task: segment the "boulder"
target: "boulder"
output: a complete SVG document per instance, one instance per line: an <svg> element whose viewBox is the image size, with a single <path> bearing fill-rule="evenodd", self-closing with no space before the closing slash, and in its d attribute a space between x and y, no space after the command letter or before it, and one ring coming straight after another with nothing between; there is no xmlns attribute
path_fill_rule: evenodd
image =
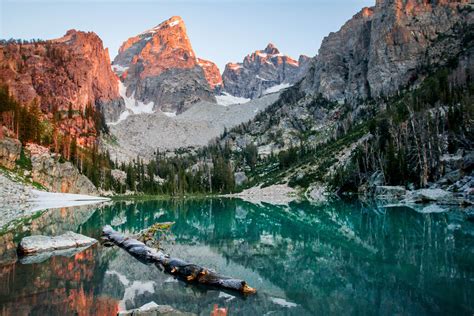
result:
<svg viewBox="0 0 474 316"><path fill-rule="evenodd" d="M462 153L457 153L455 154L446 154L440 157L440 162L444 168L444 172L448 173L454 170L461 168L463 161Z"/></svg>
<svg viewBox="0 0 474 316"><path fill-rule="evenodd" d="M376 186L375 189L375 196L378 198L392 199L397 198L403 197L406 193L406 189L404 187L400 186Z"/></svg>
<svg viewBox="0 0 474 316"><path fill-rule="evenodd" d="M28 255L45 252L50 252L58 250L91 246L97 242L95 239L79 234L69 231L62 235L53 237L40 235L29 236L22 239L19 245L19 253L24 255Z"/></svg>
<svg viewBox="0 0 474 316"><path fill-rule="evenodd" d="M421 189L413 192L411 197L414 203L420 203L439 202L443 202L445 203L451 200L452 200L452 195L450 192L440 189Z"/></svg>
<svg viewBox="0 0 474 316"><path fill-rule="evenodd" d="M234 172L235 184L238 186L240 186L249 180L244 172L236 172L235 174Z"/></svg>
<svg viewBox="0 0 474 316"><path fill-rule="evenodd" d="M458 170L455 170L448 173L442 178L445 179L449 182L448 183L452 184L460 180L462 176L461 172L458 168Z"/></svg>
<svg viewBox="0 0 474 316"><path fill-rule="evenodd" d="M462 165L461 168L466 172L468 172L474 169L474 151L471 151L463 157Z"/></svg>
<svg viewBox="0 0 474 316"><path fill-rule="evenodd" d="M184 312L179 311L168 305L159 305L152 301L144 305L139 308L125 311L121 311L116 315L123 316L156 316L160 315L175 316L191 316L196 314Z"/></svg>
<svg viewBox="0 0 474 316"><path fill-rule="evenodd" d="M0 165L8 169L14 169L16 165L16 160L18 160L20 156L21 150L21 142L16 139L6 137L0 140Z"/></svg>

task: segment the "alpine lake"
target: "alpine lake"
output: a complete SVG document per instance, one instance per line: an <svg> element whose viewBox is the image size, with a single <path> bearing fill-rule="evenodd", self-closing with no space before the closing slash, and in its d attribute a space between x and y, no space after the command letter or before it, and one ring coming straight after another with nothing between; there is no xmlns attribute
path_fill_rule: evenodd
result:
<svg viewBox="0 0 474 316"><path fill-rule="evenodd" d="M293 202L288 205L254 204L239 199L211 198L182 200L113 201L105 204L40 211L33 216L16 222L0 232L0 315L116 315L118 311L137 308L152 301L161 305L169 305L182 312L208 316L216 307L225 309L229 315L474 315L474 222L467 221L464 209L455 209L444 212L420 212L407 207L383 207L376 204L341 200L325 203ZM162 271L156 266L142 263L119 247L106 247L100 242L82 251L43 258L35 262L18 256L16 248L22 237L39 234L52 236L71 231L100 240L102 228L109 225L126 235L134 235L158 222L175 222L169 230L158 232L156 236L161 248L172 256L212 269L222 274L242 279L257 290L256 294L248 296L183 282Z"/></svg>

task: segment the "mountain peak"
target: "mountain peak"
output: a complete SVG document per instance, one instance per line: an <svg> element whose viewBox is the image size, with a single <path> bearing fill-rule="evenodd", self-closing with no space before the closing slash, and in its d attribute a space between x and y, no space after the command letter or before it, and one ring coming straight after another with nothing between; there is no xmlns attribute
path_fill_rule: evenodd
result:
<svg viewBox="0 0 474 316"><path fill-rule="evenodd" d="M212 62L197 58L190 42L183 19L178 16L174 16L160 24L125 41L119 49L119 53L113 61L114 68L121 77L126 90L125 92L127 96L133 95L135 99L145 104L153 103L153 110L158 110L181 113L199 100L215 102L213 91L222 85L222 80L217 66Z"/></svg>
<svg viewBox="0 0 474 316"><path fill-rule="evenodd" d="M222 76L225 91L235 96L247 98L255 98L267 93L271 93L277 91L275 87L287 87L295 83L300 79L309 63L309 58L304 56L300 58L302 64L290 57L281 53L273 43L269 43L264 50L258 50L246 56L242 63L228 63Z"/></svg>
<svg viewBox="0 0 474 316"><path fill-rule="evenodd" d="M269 43L264 50L265 53L268 54L273 55L280 54L280 52L273 43Z"/></svg>
<svg viewBox="0 0 474 316"><path fill-rule="evenodd" d="M186 30L185 26L184 21L180 16L172 16L172 17L165 21L159 24L153 28L141 33L141 35L149 34L153 34L157 32L162 29L175 27L176 26L180 26Z"/></svg>

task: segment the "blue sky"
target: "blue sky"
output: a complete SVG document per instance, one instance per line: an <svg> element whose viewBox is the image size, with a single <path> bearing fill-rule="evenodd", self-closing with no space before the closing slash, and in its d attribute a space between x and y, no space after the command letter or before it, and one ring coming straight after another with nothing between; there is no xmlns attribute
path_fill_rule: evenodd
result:
<svg viewBox="0 0 474 316"><path fill-rule="evenodd" d="M93 31L99 35L113 58L122 42L128 38L154 26L174 15L179 15L184 19L192 45L198 56L216 62L222 71L225 63L241 61L245 55L258 49L263 49L268 42L272 42L284 53L296 58L301 54L315 56L322 40L330 31L337 31L343 23L365 6L374 5L375 0L221 0L141 0L136 1L110 0L93 1L89 0L48 0L0 0L0 38L35 38L48 39L60 37L69 29Z"/></svg>

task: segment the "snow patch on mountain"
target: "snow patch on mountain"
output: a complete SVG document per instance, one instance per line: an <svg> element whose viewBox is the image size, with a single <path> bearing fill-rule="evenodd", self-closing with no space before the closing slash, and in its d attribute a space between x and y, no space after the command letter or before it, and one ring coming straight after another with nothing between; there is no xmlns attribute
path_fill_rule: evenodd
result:
<svg viewBox="0 0 474 316"><path fill-rule="evenodd" d="M122 73L128 70L129 68L129 67L116 64L114 65L112 65L112 70L116 73L120 75Z"/></svg>
<svg viewBox="0 0 474 316"><path fill-rule="evenodd" d="M123 121L130 115L130 111L128 110L123 111L120 115L119 118L116 122L112 122L106 124L108 125L116 125Z"/></svg>
<svg viewBox="0 0 474 316"><path fill-rule="evenodd" d="M177 113L178 112L168 112L162 111L162 113L168 117L176 117Z"/></svg>
<svg viewBox="0 0 474 316"><path fill-rule="evenodd" d="M174 21L170 23L169 24L170 28L171 27L178 25L180 21L179 20L175 20L177 21Z"/></svg>
<svg viewBox="0 0 474 316"><path fill-rule="evenodd" d="M129 98L126 94L127 87L120 81L119 82L119 92L120 96L124 99L126 109L127 108L128 109L134 114L153 113L153 111L154 103L152 102L146 103L146 104L142 102L135 99L134 96L135 92L134 91L130 97Z"/></svg>
<svg viewBox="0 0 474 316"><path fill-rule="evenodd" d="M263 94L265 94L264 95L278 92L282 90L290 87L292 85L288 83L281 83L283 84L276 85L265 90Z"/></svg>
<svg viewBox="0 0 474 316"><path fill-rule="evenodd" d="M225 106L227 106L235 104L243 104L248 103L251 99L233 96L228 93L225 92L221 95L217 95L216 98L218 104Z"/></svg>

